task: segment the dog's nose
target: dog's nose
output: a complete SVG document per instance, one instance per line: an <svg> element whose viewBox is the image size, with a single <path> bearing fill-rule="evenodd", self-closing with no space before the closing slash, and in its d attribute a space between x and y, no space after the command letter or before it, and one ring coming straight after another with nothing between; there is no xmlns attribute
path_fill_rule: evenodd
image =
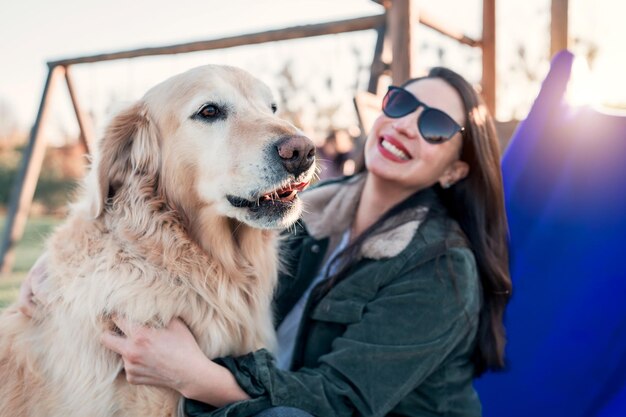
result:
<svg viewBox="0 0 626 417"><path fill-rule="evenodd" d="M314 162L315 158L315 147L312 141L308 138L304 136L291 136L282 139L278 142L277 147L278 154L286 170L296 176L304 172L310 168Z"/></svg>

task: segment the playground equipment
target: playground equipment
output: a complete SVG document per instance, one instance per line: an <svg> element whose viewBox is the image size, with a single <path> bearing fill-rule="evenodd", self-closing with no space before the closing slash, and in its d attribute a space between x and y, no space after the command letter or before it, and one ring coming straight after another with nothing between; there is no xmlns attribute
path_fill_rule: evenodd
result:
<svg viewBox="0 0 626 417"><path fill-rule="evenodd" d="M554 57L550 71L528 116L519 126L511 141L502 161L506 204L510 229L511 274L514 292L506 313L508 372L488 373L476 381L485 417L549 416L588 417L626 416L626 271L623 244L626 228L626 117L602 113L592 108L571 106L565 98L574 57L564 50Z"/></svg>

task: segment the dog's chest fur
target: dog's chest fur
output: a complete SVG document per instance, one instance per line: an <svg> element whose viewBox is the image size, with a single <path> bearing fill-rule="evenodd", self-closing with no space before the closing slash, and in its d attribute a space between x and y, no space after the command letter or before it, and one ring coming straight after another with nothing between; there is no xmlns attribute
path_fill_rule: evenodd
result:
<svg viewBox="0 0 626 417"><path fill-rule="evenodd" d="M166 216L156 220L157 228L137 236L137 228L124 224L128 220L116 214L100 220L86 220L87 216L79 210L48 241L50 276L45 280L46 307L39 320L47 322L38 342L59 352L44 355L46 359L55 358L54 362L44 366L49 377L62 390L59 394L70 402L81 401L76 395L77 389L86 398L100 398L103 404L91 404L89 413L113 406L123 408L114 415L156 415L145 412L152 408L175 408L178 395L161 389L132 386L119 376L122 366L120 358L99 345L99 335L111 326L111 314L120 315L135 323L158 327L165 326L173 317L181 317L190 328L207 357L244 354L262 347L273 348L275 344L270 305L276 277L275 265L270 272L266 261L256 269L253 259L245 259L245 265L236 264L229 268L214 259L190 239L178 223L167 221ZM275 245L259 245L258 259L276 258ZM59 336L68 343L54 347ZM58 360L65 361L64 366L59 366Z"/></svg>

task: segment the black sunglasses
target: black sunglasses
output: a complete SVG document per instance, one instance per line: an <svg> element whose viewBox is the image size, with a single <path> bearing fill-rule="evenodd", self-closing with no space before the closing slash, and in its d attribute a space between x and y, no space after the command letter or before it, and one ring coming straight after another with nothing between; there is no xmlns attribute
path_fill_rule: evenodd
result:
<svg viewBox="0 0 626 417"><path fill-rule="evenodd" d="M390 85L388 91L383 99L382 109L385 115L391 118L401 118L415 111L420 107L424 108L418 118L417 124L421 136L428 142L434 144L440 144L452 138L457 133L466 130L456 122L447 114L439 109L433 108L420 101L411 93L403 88Z"/></svg>

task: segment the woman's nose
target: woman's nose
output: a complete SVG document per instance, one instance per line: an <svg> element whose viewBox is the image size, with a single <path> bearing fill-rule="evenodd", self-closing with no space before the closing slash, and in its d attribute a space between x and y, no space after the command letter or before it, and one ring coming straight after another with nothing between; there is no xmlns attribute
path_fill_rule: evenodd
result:
<svg viewBox="0 0 626 417"><path fill-rule="evenodd" d="M392 127L398 132L410 138L417 138L418 134L417 121L419 110L400 118L393 120Z"/></svg>

